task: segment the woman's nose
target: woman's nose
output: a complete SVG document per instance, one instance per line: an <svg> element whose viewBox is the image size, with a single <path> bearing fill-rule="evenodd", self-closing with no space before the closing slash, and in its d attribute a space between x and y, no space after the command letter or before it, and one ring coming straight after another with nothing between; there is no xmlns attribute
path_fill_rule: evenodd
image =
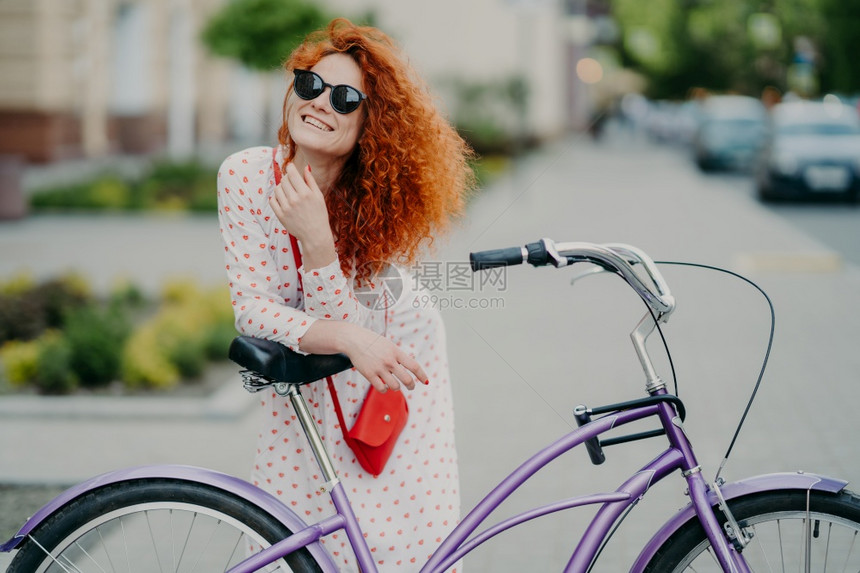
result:
<svg viewBox="0 0 860 573"><path fill-rule="evenodd" d="M323 92L312 101L312 105L316 108L327 111L331 112L330 96L331 98L331 87L325 87Z"/></svg>

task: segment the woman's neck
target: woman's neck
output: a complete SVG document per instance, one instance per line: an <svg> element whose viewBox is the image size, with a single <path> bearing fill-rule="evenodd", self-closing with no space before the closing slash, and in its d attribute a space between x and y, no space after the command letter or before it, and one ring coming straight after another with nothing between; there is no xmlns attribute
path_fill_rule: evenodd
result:
<svg viewBox="0 0 860 573"><path fill-rule="evenodd" d="M312 154L304 153L301 149L297 149L296 154L293 160L294 165L301 171L310 166L311 173L324 196L327 196L339 179L347 158L341 158L323 157Z"/></svg>

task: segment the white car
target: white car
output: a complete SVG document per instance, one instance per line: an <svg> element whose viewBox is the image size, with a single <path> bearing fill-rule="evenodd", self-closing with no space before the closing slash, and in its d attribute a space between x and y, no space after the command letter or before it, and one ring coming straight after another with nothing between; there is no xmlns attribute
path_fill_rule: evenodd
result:
<svg viewBox="0 0 860 573"><path fill-rule="evenodd" d="M755 174L758 195L762 200L816 198L838 198L856 202L860 196L860 118L856 109L837 101L797 101L778 104L772 109L771 122L767 143L756 165Z"/></svg>

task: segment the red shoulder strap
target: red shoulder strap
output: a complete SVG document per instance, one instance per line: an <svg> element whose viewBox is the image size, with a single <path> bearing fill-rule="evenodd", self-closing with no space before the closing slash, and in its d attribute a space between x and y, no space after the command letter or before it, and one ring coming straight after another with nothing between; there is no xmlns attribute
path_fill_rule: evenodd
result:
<svg viewBox="0 0 860 573"><path fill-rule="evenodd" d="M349 444L351 443L351 438L349 438L345 420L332 377L330 376L326 378L328 387L333 398L333 403L341 428L342 433L345 441ZM298 268L301 267L302 261L297 239L291 233L289 236L296 266L299 285L299 292L303 290L301 276L298 272ZM275 182L279 186L282 176L280 167L276 160L277 148L273 149L273 167Z"/></svg>
<svg viewBox="0 0 860 573"><path fill-rule="evenodd" d="M325 379L333 399L333 404L341 429L342 434L344 439L347 444L352 450L352 440L349 435L346 423L338 397L332 377L330 376Z"/></svg>
<svg viewBox="0 0 860 573"><path fill-rule="evenodd" d="M303 291L302 279L300 274L298 274L298 270L302 265L301 253L299 249L298 242L294 236L290 234L289 236L291 244L291 249L293 253L298 277L299 292ZM277 148L273 148L272 160L274 176L276 185L280 184L282 177L281 169L276 159L277 152Z"/></svg>

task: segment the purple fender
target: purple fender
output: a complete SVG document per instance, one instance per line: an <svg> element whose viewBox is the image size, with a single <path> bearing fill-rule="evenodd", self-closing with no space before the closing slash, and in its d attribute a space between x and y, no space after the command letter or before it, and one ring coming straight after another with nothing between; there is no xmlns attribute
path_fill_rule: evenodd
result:
<svg viewBox="0 0 860 573"><path fill-rule="evenodd" d="M16 548L35 528L56 511L73 500L93 490L112 484L124 481L149 478L169 478L200 483L214 487L236 495L259 507L290 529L294 533L307 527L303 520L269 493L241 479L215 471L190 466L172 465L161 465L125 469L103 474L71 488L62 493L34 514L24 525L15 536L0 546L0 552L9 552ZM317 542L306 547L324 571L338 571L328 552Z"/></svg>
<svg viewBox="0 0 860 573"><path fill-rule="evenodd" d="M734 499L752 494L777 490L812 490L837 493L845 487L848 482L818 475L799 472L794 473L777 473L757 476L724 485L720 488L726 500ZM646 545L631 569L631 572L641 572L666 540L690 519L695 517L695 511L690 503L665 523ZM717 503L716 495L711 491L707 494L712 505Z"/></svg>

